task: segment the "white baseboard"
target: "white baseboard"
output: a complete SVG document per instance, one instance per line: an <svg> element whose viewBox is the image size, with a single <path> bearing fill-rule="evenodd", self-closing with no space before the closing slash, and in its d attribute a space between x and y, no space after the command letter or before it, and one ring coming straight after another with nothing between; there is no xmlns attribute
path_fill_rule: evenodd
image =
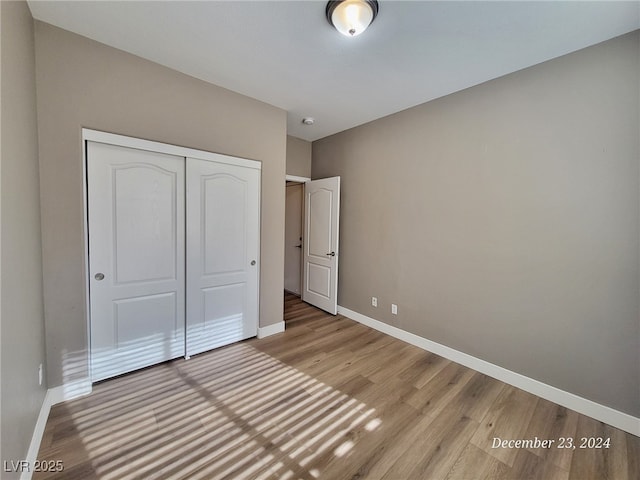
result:
<svg viewBox="0 0 640 480"><path fill-rule="evenodd" d="M49 389L46 392L34 430L26 458L27 464L31 466L35 465L48 418L52 406L59 403L77 398L91 393L92 385L90 380L86 379ZM20 480L31 480L33 471L23 471L20 476Z"/></svg>
<svg viewBox="0 0 640 480"><path fill-rule="evenodd" d="M42 405L34 430L26 458L27 465L31 466L35 465L40 446L52 404L51 401L51 390L48 390L45 394ZM32 477L31 467L27 471L23 471L20 476L20 480L30 480Z"/></svg>
<svg viewBox="0 0 640 480"><path fill-rule="evenodd" d="M72 382L48 390L51 395L51 405L53 405L78 398L90 394L92 390L92 384L90 379L83 379Z"/></svg>
<svg viewBox="0 0 640 480"><path fill-rule="evenodd" d="M338 313L353 320L401 340L465 366L545 399L603 422L637 436L640 436L640 418L619 411L549 385L472 356L369 317L338 305Z"/></svg>
<svg viewBox="0 0 640 480"><path fill-rule="evenodd" d="M258 338L264 338L275 334L280 333L285 331L285 323L286 322L282 321L275 324L269 325L265 327L259 327L258 330L258 335L257 333Z"/></svg>

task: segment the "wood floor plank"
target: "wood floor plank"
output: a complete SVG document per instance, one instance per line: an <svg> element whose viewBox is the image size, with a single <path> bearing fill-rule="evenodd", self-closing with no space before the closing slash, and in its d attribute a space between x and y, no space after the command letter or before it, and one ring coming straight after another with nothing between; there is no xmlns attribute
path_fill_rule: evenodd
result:
<svg viewBox="0 0 640 480"><path fill-rule="evenodd" d="M424 414L437 415L440 410L459 393L466 384L475 374L475 372L456 363L451 362L433 377L432 381L428 383L423 387L407 397L405 401L410 405L419 410Z"/></svg>
<svg viewBox="0 0 640 480"><path fill-rule="evenodd" d="M513 448L492 448L493 438L498 438L510 440L523 438L539 398L512 386L507 386L500 394L483 420L481 425L471 441L475 445L509 466L513 466L518 450Z"/></svg>
<svg viewBox="0 0 640 480"><path fill-rule="evenodd" d="M415 410L407 406L389 406L378 409L367 417L367 421L347 430L340 436L334 449L325 451L323 455L313 457L314 468L321 473L322 478L360 478L367 468L367 464L373 461L384 451L389 438L394 438L404 434L410 426L415 424L419 416Z"/></svg>
<svg viewBox="0 0 640 480"><path fill-rule="evenodd" d="M636 437L631 435L626 434L627 450L627 475L628 479L636 479L640 478L640 437Z"/></svg>
<svg viewBox="0 0 640 480"><path fill-rule="evenodd" d="M423 351L421 356L418 357L415 362L414 362L402 371L397 377L403 380L412 383L415 387L419 389L426 385L437 374L451 362L443 357L442 357L432 353Z"/></svg>
<svg viewBox="0 0 640 480"><path fill-rule="evenodd" d="M353 474L351 478L356 479L380 479L398 462L402 459L407 459L406 455L407 445L411 445L421 443L434 420L431 416L419 415L413 423L407 426L401 435L387 436L384 440L380 442L376 450L363 462L358 467L357 471ZM394 441L393 438L402 438L402 441Z"/></svg>
<svg viewBox="0 0 640 480"><path fill-rule="evenodd" d="M629 452L626 434L612 427L594 419L580 415L575 436L576 446L572 460L569 479L574 480L580 478L584 480L598 479L605 480L626 480L637 479L638 477L629 477ZM581 448L582 438L588 439L609 438L611 443L609 448Z"/></svg>
<svg viewBox="0 0 640 480"><path fill-rule="evenodd" d="M543 459L531 452L525 449L520 449L517 452L514 464L509 473L502 472L497 476L495 480L510 480L514 478L526 480L567 480L569 477L569 472L556 466L552 463Z"/></svg>
<svg viewBox="0 0 640 480"><path fill-rule="evenodd" d="M505 387L503 383L476 371L471 378L450 400L447 404L447 407L456 409L460 414L465 415L479 422L484 418L494 403Z"/></svg>
<svg viewBox="0 0 640 480"><path fill-rule="evenodd" d="M444 478L450 470L452 465L461 453L476 430L478 426L477 422L466 416L458 414L458 420L446 433L439 441L435 448L428 448L429 453L411 472L409 478ZM432 426L436 427L435 422Z"/></svg>
<svg viewBox="0 0 640 480"><path fill-rule="evenodd" d="M285 311L286 332L263 339L251 339L186 359L179 359L96 384L91 395L53 407L46 425L38 459L64 462L64 472L36 472L33 479L194 480L340 479L446 480L581 480L598 479L637 480L640 476L640 439L342 317L329 315L286 294ZM492 438L568 438L606 436L612 438L610 449L551 449L535 448L491 449Z"/></svg>
<svg viewBox="0 0 640 480"><path fill-rule="evenodd" d="M471 438L479 424L468 417L461 415L454 409L445 408L433 421L421 441L407 446L407 450L402 458L395 462L382 478L386 480L405 478L444 478L457 458Z"/></svg>
<svg viewBox="0 0 640 480"><path fill-rule="evenodd" d="M572 448L558 448L560 439L575 438L578 419L579 415L575 412L543 399L539 400L524 437L531 439L537 438L542 439L554 440L555 442L552 448L530 448L529 451L550 462L562 469L569 471L574 451Z"/></svg>
<svg viewBox="0 0 640 480"><path fill-rule="evenodd" d="M420 349L411 345L407 345L401 349L394 355L385 358L385 362L380 365L368 376L373 382L381 384L387 381L391 378L400 378L400 373L415 362L418 358L422 357L424 352Z"/></svg>
<svg viewBox="0 0 640 480"><path fill-rule="evenodd" d="M498 478L510 476L512 473L512 469L484 451L469 442L462 453L454 463L444 480L494 480Z"/></svg>

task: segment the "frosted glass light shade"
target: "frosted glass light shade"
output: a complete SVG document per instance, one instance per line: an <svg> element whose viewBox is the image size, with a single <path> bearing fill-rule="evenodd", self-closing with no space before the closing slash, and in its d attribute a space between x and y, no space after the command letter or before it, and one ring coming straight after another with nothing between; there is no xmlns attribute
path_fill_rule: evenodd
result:
<svg viewBox="0 0 640 480"><path fill-rule="evenodd" d="M371 23L377 14L378 9L378 5L377 1L365 0L343 0L341 1L330 1L327 5L327 9L326 13L329 21L339 32L346 36L351 37L356 36L363 32Z"/></svg>

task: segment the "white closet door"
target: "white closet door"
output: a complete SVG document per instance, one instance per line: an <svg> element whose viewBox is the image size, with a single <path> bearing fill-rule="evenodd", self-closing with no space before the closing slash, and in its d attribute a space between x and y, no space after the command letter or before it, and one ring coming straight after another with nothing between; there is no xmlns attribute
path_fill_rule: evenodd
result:
<svg viewBox="0 0 640 480"><path fill-rule="evenodd" d="M89 252L92 381L96 381L184 355L185 270L184 245L184 178L185 160L181 157L87 141Z"/></svg>
<svg viewBox="0 0 640 480"><path fill-rule="evenodd" d="M187 324L186 351L188 356L257 335L258 317L260 170L251 168L187 158Z"/></svg>

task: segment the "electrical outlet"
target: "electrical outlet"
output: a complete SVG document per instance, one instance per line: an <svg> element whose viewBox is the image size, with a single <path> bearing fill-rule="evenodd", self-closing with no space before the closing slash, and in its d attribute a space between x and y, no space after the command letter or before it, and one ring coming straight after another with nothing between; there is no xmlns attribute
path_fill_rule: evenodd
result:
<svg viewBox="0 0 640 480"><path fill-rule="evenodd" d="M397 315L398 311L398 308L396 304L392 304L391 307L391 313L395 315Z"/></svg>
<svg viewBox="0 0 640 480"><path fill-rule="evenodd" d="M372 297L371 300L371 304L373 307L377 307L378 305L378 301L377 297Z"/></svg>
<svg viewBox="0 0 640 480"><path fill-rule="evenodd" d="M42 385L43 383L43 366L42 362L39 366L38 373L38 377L39 385Z"/></svg>

